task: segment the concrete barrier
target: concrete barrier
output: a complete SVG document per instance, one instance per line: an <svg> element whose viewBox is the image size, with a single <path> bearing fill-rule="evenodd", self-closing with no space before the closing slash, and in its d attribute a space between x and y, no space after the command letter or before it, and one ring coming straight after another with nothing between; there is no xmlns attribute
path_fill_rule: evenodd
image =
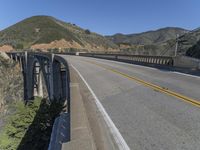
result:
<svg viewBox="0 0 200 150"><path fill-rule="evenodd" d="M108 126L107 125L104 119L103 115L99 110L95 102L95 100L87 86L86 86L84 82L76 71L70 67L71 85L70 83L71 103L70 123L71 129L71 133L70 137L71 137L70 141L62 144L62 150L115 150L119 149L118 146L119 143L116 143L112 134L110 131L110 127Z"/></svg>
<svg viewBox="0 0 200 150"><path fill-rule="evenodd" d="M193 58L185 56L178 56L180 57L175 57L174 60L174 66L177 67L191 68L194 69L200 69L200 60L198 59Z"/></svg>
<svg viewBox="0 0 200 150"><path fill-rule="evenodd" d="M198 59L193 58L185 56L172 57L162 56L154 56L136 55L118 54L112 54L94 53L82 53L84 54L80 54L80 56L92 57L106 59L120 61L128 62L133 63L146 64L150 64L162 66L168 66L184 68L195 69L200 69L200 60Z"/></svg>
<svg viewBox="0 0 200 150"><path fill-rule="evenodd" d="M80 91L79 83L78 83L74 77L74 75L70 70L71 78L70 89L71 101L70 105L71 109L70 116L70 127L71 125L70 141L63 143L62 144L62 150L96 150L96 149L92 134L90 127L90 122L89 124L88 118L84 104Z"/></svg>
<svg viewBox="0 0 200 150"><path fill-rule="evenodd" d="M70 139L70 133L68 133L70 126L69 121L70 123L70 114L68 113L62 113L60 116L55 119L51 135L51 137L49 145L48 150L61 150L62 146L62 144L69 141Z"/></svg>
<svg viewBox="0 0 200 150"><path fill-rule="evenodd" d="M91 57L107 59L120 61L131 62L135 62L150 64L162 65L169 66L173 66L173 57L161 56L151 56L139 55L135 55L119 54L111 54L89 53L83 53L78 55L82 56Z"/></svg>

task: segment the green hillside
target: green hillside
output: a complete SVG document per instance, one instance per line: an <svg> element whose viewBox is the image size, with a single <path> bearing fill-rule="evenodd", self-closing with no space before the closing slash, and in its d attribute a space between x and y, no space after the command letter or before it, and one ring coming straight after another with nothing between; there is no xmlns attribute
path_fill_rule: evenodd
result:
<svg viewBox="0 0 200 150"><path fill-rule="evenodd" d="M107 36L107 38L115 43L120 46L121 51L126 53L130 53L140 55L161 55L172 56L174 55L175 45L175 40L177 35L182 35L188 32L187 30L181 28L171 27L166 27L168 28L163 28L155 31L151 31L135 34L123 35L125 34L118 34L111 36Z"/></svg>
<svg viewBox="0 0 200 150"><path fill-rule="evenodd" d="M96 51L117 51L120 49L122 53L134 54L141 55L158 55L173 56L175 52L176 35L180 35L179 41L178 54L181 55L186 55L199 58L200 29L189 31L181 28L171 27L163 28L155 31L151 31L135 34L116 34L112 36L103 36L93 32L87 29L83 29L74 24L64 22L52 17L48 16L35 16L24 20L1 31L0 32L0 46L7 45L11 45L15 49L23 49L27 48L38 49L54 49L73 50Z"/></svg>
<svg viewBox="0 0 200 150"><path fill-rule="evenodd" d="M49 43L53 41L58 40L64 39L69 42L75 42L83 48L83 49L88 45L95 48L96 47L100 46L106 49L108 48L112 48L116 49L118 47L104 37L100 35L81 28L75 25L76 24L67 23L58 20L52 17L46 16L35 16L30 18L29 18L22 21L0 32L0 45L7 45L5 44L11 45L16 48L29 48L31 45L45 43Z"/></svg>

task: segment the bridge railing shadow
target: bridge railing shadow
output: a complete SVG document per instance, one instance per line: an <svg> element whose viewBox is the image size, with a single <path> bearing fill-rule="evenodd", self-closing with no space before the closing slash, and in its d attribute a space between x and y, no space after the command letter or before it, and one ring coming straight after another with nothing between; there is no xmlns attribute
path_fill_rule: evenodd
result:
<svg viewBox="0 0 200 150"><path fill-rule="evenodd" d="M50 104L46 101L48 100L42 99L39 108L35 116L33 121L27 130L18 147L17 150L46 150L48 149L51 136L51 134L55 118L59 116L63 109L63 105L58 102L53 102Z"/></svg>

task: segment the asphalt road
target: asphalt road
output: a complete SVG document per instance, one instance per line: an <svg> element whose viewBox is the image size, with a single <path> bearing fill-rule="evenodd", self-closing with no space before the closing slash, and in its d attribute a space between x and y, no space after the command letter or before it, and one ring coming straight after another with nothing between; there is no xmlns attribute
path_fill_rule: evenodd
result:
<svg viewBox="0 0 200 150"><path fill-rule="evenodd" d="M198 77L188 76L164 70L154 69L146 67L100 59L75 56L62 56L66 58L69 63L76 67L88 83L104 107L110 117L131 149L136 150L200 150L200 106L194 103L193 100L196 102L200 101L200 78ZM154 85L158 86L158 90ZM184 96L182 98L177 96ZM186 100L192 100L192 102ZM166 92L166 90L171 92Z"/></svg>

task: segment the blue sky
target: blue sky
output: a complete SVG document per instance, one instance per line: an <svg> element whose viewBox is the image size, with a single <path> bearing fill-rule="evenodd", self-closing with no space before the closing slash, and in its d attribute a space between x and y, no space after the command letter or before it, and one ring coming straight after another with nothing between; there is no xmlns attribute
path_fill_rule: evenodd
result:
<svg viewBox="0 0 200 150"><path fill-rule="evenodd" d="M31 16L38 15L49 15L68 22L74 23L81 27L90 29L92 31L105 35L109 35L117 33L136 33L145 31L150 30L154 30L159 28L171 26L175 26L184 28L188 29L192 29L200 27L200 0L0 0L0 30L4 29L9 26L16 23L21 20Z"/></svg>

